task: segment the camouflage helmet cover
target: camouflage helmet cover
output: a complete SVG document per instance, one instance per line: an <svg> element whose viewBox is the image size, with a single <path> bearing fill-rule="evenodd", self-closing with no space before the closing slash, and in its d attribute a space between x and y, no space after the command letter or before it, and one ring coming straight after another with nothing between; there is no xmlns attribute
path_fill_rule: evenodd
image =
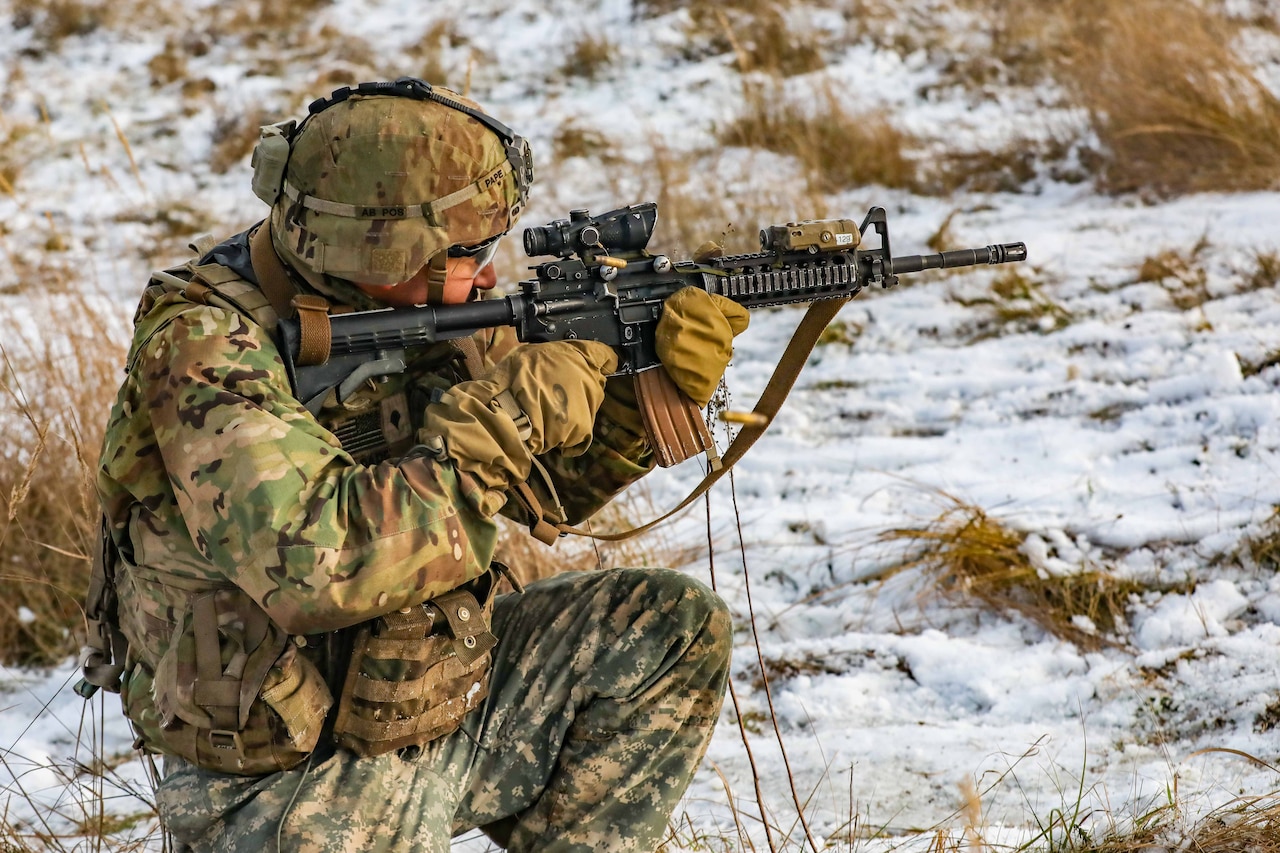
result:
<svg viewBox="0 0 1280 853"><path fill-rule="evenodd" d="M523 193L503 139L470 114L438 102L391 95L353 95L314 112L293 137L283 187L270 215L273 241L281 258L305 274L310 272L368 284L389 285L407 281L435 255L453 245L474 245L510 230L521 210ZM434 91L479 112L479 106L457 94L436 86Z"/></svg>

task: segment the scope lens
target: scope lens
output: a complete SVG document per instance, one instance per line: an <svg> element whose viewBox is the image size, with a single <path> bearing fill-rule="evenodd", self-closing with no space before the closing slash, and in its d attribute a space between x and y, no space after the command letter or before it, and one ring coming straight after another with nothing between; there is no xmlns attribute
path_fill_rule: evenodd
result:
<svg viewBox="0 0 1280 853"><path fill-rule="evenodd" d="M537 257L547 254L547 236L545 227L535 226L524 229L523 235L523 244L527 257Z"/></svg>

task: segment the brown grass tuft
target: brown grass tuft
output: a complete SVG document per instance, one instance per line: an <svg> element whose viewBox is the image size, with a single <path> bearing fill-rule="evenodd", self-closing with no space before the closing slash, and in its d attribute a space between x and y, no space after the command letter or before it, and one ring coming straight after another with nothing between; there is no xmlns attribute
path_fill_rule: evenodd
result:
<svg viewBox="0 0 1280 853"><path fill-rule="evenodd" d="M1147 190L1163 196L1200 191L1226 191L1272 188L1280 177L1280 102L1232 47L1236 29L1217 12L1187 0L1132 0L1123 4L1094 0L1075 0L1075 55L1060 64L1060 75L1078 102L1088 110L1107 157L1101 174L1103 188L1114 193Z"/></svg>
<svg viewBox="0 0 1280 853"><path fill-rule="evenodd" d="M1086 110L1101 145L1099 184L1109 193L1146 192L1159 196L1205 191L1228 191L1273 188L1280 179L1280 102L1235 48L1241 22L1230 19L1221 5L1182 0L1130 0L1121 4L1102 0L1062 0L1050 5L1027 0L969 0L988 20L989 51L969 62L970 88L981 89L988 81L1028 85L1050 75L1066 88L1074 103Z"/></svg>
<svg viewBox="0 0 1280 853"><path fill-rule="evenodd" d="M1072 322L1073 316L1069 310L1045 294L1042 289L1047 282L1038 269L1023 270L1011 267L997 274L990 284L987 294L969 299L953 293L950 300L966 307L985 308L988 314L968 331L972 340L982 340L1009 332L1021 333L1032 332L1047 334L1066 327Z"/></svg>
<svg viewBox="0 0 1280 853"><path fill-rule="evenodd" d="M15 29L33 28L38 39L50 48L56 48L65 38L90 34L111 21L111 4L104 2L86 2L82 0L19 0L13 6L11 22Z"/></svg>
<svg viewBox="0 0 1280 853"><path fill-rule="evenodd" d="M658 221L649 248L676 257L687 258L706 241L716 241L729 253L760 251L759 232L763 226L827 216L826 201L816 189L802 181L776 181L772 187L741 193L725 193L725 187L745 183L747 178L736 173L725 174L718 171L723 165L718 149L684 152L672 150L655 138L646 160L631 167L641 182L638 193L634 186L614 188L614 197L658 202ZM748 163L740 167L746 172L758 168ZM611 170L610 174L615 176L623 170Z"/></svg>
<svg viewBox="0 0 1280 853"><path fill-rule="evenodd" d="M605 165L616 163L618 158L612 152L613 146L605 136L596 128L581 124L571 119L558 125L552 140L551 160L556 164L574 157L595 158Z"/></svg>
<svg viewBox="0 0 1280 853"><path fill-rule="evenodd" d="M173 24L181 13L174 4L167 4L153 0L15 0L11 5L10 23L15 30L31 29L34 37L27 51L38 57L49 51L57 51L66 39L92 34L100 30L139 32Z"/></svg>
<svg viewBox="0 0 1280 853"><path fill-rule="evenodd" d="M733 53L735 68L741 73L760 72L778 77L786 77L818 71L826 66L825 54L832 37L809 25L801 9L795 9L789 0L637 0L633 7L637 17L653 17L677 11L683 12L680 56L687 61Z"/></svg>
<svg viewBox="0 0 1280 853"><path fill-rule="evenodd" d="M220 115L216 120L211 134L212 148L208 162L211 170L219 174L224 174L246 162L260 136L260 127L277 120L259 108L245 112L237 112Z"/></svg>
<svg viewBox="0 0 1280 853"><path fill-rule="evenodd" d="M452 20L441 20L431 26L415 46L409 49L411 61L415 67L414 75L431 83L447 86L466 95L465 77L451 67L447 60L446 52L448 48L460 47L466 44L465 38L456 28Z"/></svg>
<svg viewBox="0 0 1280 853"><path fill-rule="evenodd" d="M603 32L584 30L573 36L559 69L562 76L573 79L597 80L603 76L617 56L618 46Z"/></svg>
<svg viewBox="0 0 1280 853"><path fill-rule="evenodd" d="M1280 254L1274 251L1257 250L1253 251L1253 268L1246 273L1244 286L1246 290L1259 290L1272 288L1280 282Z"/></svg>
<svg viewBox="0 0 1280 853"><path fill-rule="evenodd" d="M744 4L742 9L727 11L717 4L712 10L714 21L704 18L704 24L721 33L733 49L736 68L740 73L763 72L779 77L787 77L819 71L826 66L823 43L817 32L811 28L793 28L788 20L785 8L773 3Z"/></svg>
<svg viewBox="0 0 1280 853"><path fill-rule="evenodd" d="M36 136L37 126L29 122L20 121L0 111L0 193L11 196L16 196L15 187L19 180L24 168L37 154L36 149L43 144Z"/></svg>
<svg viewBox="0 0 1280 853"><path fill-rule="evenodd" d="M918 143L912 135L896 126L885 112L853 113L841 102L833 87L828 85L818 90L816 104L809 108L783 92L780 85L765 87L755 86L746 88L746 105L741 115L717 134L718 141L726 145L761 148L797 158L808 177L812 190L828 192L872 184L892 188L919 189L921 185L916 164L909 153Z"/></svg>
<svg viewBox="0 0 1280 853"><path fill-rule="evenodd" d="M1159 850L1184 850L1199 853L1280 853L1280 800L1273 794L1239 798L1215 809L1191 825L1178 802L1167 802L1158 804L1096 835L1071 820L1069 814L1074 807L1054 811L1047 820L1041 820L1042 833L1020 849L1045 850L1054 853L1135 853Z"/></svg>
<svg viewBox="0 0 1280 853"><path fill-rule="evenodd" d="M1210 245L1206 236L1202 236L1195 244L1184 250L1166 249L1143 259L1136 272L1135 281L1139 283L1157 283L1167 290L1175 307L1185 311L1202 305L1211 298L1208 288L1208 274L1204 264L1203 255Z"/></svg>
<svg viewBox="0 0 1280 853"><path fill-rule="evenodd" d="M906 542L913 546L909 557L885 576L919 568L929 579L928 593L1002 612L1015 612L1054 635L1091 651L1118 643L1108 636L1123 626L1128 598L1143 587L1086 566L1072 575L1053 575L1036 568L1022 548L1028 534L1012 530L980 509L944 495L951 504L935 521L923 527L891 529L881 534L882 541ZM1088 620L1096 631L1083 625L1081 617Z"/></svg>
<svg viewBox="0 0 1280 853"><path fill-rule="evenodd" d="M27 294L30 316L7 314L0 337L0 457L0 551L6 559L0 574L0 662L23 665L57 663L76 651L82 634L81 605L88 573L89 543L96 528L97 500L92 486L101 439L123 360L123 336L80 294L68 297Z"/></svg>

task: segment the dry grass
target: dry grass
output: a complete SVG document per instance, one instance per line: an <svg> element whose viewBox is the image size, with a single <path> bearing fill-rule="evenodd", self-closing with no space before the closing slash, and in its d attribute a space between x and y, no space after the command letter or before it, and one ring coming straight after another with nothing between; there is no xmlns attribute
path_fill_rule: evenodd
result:
<svg viewBox="0 0 1280 853"><path fill-rule="evenodd" d="M1242 542L1236 554L1236 559L1246 563L1258 572L1273 575L1280 572L1280 507L1273 507L1272 515L1262 524L1258 530Z"/></svg>
<svg viewBox="0 0 1280 853"><path fill-rule="evenodd" d="M1196 243L1186 249L1166 249L1143 259L1136 271L1135 281L1139 283L1157 283L1167 291L1175 307L1185 311L1202 305L1211 299L1208 287L1208 275L1205 265L1204 255L1210 244L1203 235Z"/></svg>
<svg viewBox="0 0 1280 853"><path fill-rule="evenodd" d="M1043 823L1041 836L1018 849L1034 853L1135 853L1139 851L1184 850L1199 853L1278 853L1280 849L1280 801L1273 795L1241 798L1213 811L1189 826L1179 803L1165 803L1154 807L1119 826L1097 835L1064 819L1065 812L1056 812L1057 820Z"/></svg>
<svg viewBox="0 0 1280 853"><path fill-rule="evenodd" d="M559 69L562 76L572 79L582 79L592 81L600 79L617 57L618 45L603 32L584 30L573 36Z"/></svg>
<svg viewBox="0 0 1280 853"><path fill-rule="evenodd" d="M567 571L588 571L624 567L679 567L705 556L705 545L685 545L673 541L662 527L622 542L599 542L573 535L562 537L552 546L546 546L531 537L526 528L499 516L500 536L495 558L510 568L523 585ZM589 532L606 534L629 530L663 514L664 508L655 506L644 482L633 486L579 528Z"/></svg>
<svg viewBox="0 0 1280 853"><path fill-rule="evenodd" d="M997 274L992 281L986 294L975 297L964 297L953 293L951 300L963 306L983 308L989 314L968 331L973 341L982 340L1010 332L1020 333L1031 332L1046 334L1062 329L1072 322L1072 314L1067 308L1044 294L1043 289L1047 283L1039 269L1033 267L1028 270L1011 267Z"/></svg>
<svg viewBox="0 0 1280 853"><path fill-rule="evenodd" d="M559 124L552 139L551 159L553 163L560 163L573 157L594 158L603 164L617 164L618 156L613 153L614 147L599 129L571 119Z"/></svg>
<svg viewBox="0 0 1280 853"><path fill-rule="evenodd" d="M896 126L885 111L854 112L844 105L832 85L825 85L816 91L816 103L810 106L786 94L780 85L745 87L745 109L735 120L717 133L717 140L724 145L760 148L797 158L807 176L812 191L829 193L858 186L877 185L890 188L922 189L922 182L910 151L918 145L915 137Z"/></svg>
<svg viewBox="0 0 1280 853"><path fill-rule="evenodd" d="M655 139L645 161L636 168L642 182L637 199L657 201L659 214L650 248L675 257L689 258L705 241L715 241L729 253L760 251L759 232L763 226L805 219L822 218L828 215L825 200L816 189L802 182L778 181L773 186L742 193L725 193L725 187L745 183L746 177L720 173L719 152L715 150L687 153L675 152ZM746 172L757 168L748 163L741 166Z"/></svg>
<svg viewBox="0 0 1280 853"><path fill-rule="evenodd" d="M10 22L14 30L31 29L34 37L28 50L38 56L47 51L56 51L66 39L88 35L101 30L138 32L143 29L154 29L173 24L180 14L179 10L168 4L154 0L13 0Z"/></svg>
<svg viewBox="0 0 1280 853"><path fill-rule="evenodd" d="M14 196L16 192L15 187L19 180L24 167L32 155L32 138L38 127L31 123L16 120L0 112L0 194Z"/></svg>
<svg viewBox="0 0 1280 853"><path fill-rule="evenodd" d="M726 10L719 5L712 6L710 16L703 15L700 24L727 39L734 52L736 69L741 73L762 72L778 77L789 77L818 71L826 66L824 42L820 34L812 28L792 26L784 4L762 2L753 4L741 4L739 8Z"/></svg>
<svg viewBox="0 0 1280 853"><path fill-rule="evenodd" d="M260 136L260 126L279 120L258 108L245 112L223 113L216 118L211 137L212 148L208 161L210 169L216 173L223 174L240 165L245 164Z"/></svg>
<svg viewBox="0 0 1280 853"><path fill-rule="evenodd" d="M123 336L80 295L68 297L27 294L30 317L7 315L0 338L0 418L4 419L0 437L0 548L6 563L0 574L0 660L8 664L53 664L77 650L82 621L80 606L87 580L89 543L96 528L98 510L93 481L102 434L123 359Z"/></svg>
<svg viewBox="0 0 1280 853"><path fill-rule="evenodd" d="M826 53L835 36L820 31L811 26L804 10L795 8L789 0L689 0L637 0L633 8L637 17L650 17L681 11L683 15L679 56L688 61L733 53L735 70L742 73L759 72L780 77L788 77L818 71L826 66Z"/></svg>
<svg viewBox="0 0 1280 853"><path fill-rule="evenodd" d="M414 75L431 83L443 85L465 94L469 88L466 78L469 74L469 69L456 69L448 62L448 50L467 46L467 40L457 29L452 20L441 20L429 27L417 44L409 49ZM345 84L359 81L348 80Z"/></svg>
<svg viewBox="0 0 1280 853"><path fill-rule="evenodd" d="M1121 4L1092 0L1076 0L1075 24L1078 47L1070 60L1059 63L1059 75L1090 114L1106 155L1101 176L1103 188L1112 192L1151 191L1161 196L1200 191L1234 191L1275 187L1280 176L1280 99L1270 92L1233 48L1234 27L1214 11L1187 0L1134 0Z"/></svg>
<svg viewBox="0 0 1280 853"><path fill-rule="evenodd" d="M1253 267L1244 273L1244 289L1248 291L1270 289L1280 282L1280 253L1260 249L1253 252Z"/></svg>
<svg viewBox="0 0 1280 853"><path fill-rule="evenodd" d="M32 28L37 39L48 49L56 48L65 38L89 34L113 22L113 4L108 2L86 2L82 0L20 0L14 3L11 21L14 29Z"/></svg>
<svg viewBox="0 0 1280 853"><path fill-rule="evenodd" d="M1119 579L1106 572L1084 566L1076 573L1056 576L1036 567L1023 549L1027 534L1010 529L978 508L944 495L950 506L931 523L922 527L890 529L881 534L881 541L908 543L910 556L888 574L918 569L929 579L926 594L1002 612L1014 612L1054 635L1090 650L1118 644L1113 634L1124 625L1128 598L1143 588L1137 584Z"/></svg>
<svg viewBox="0 0 1280 853"><path fill-rule="evenodd" d="M1280 100L1266 87L1236 48L1241 22L1230 19L1221 5L1190 0L1131 0L1122 4L1101 0L1058 0L1050 5L1028 0L967 0L985 23L987 42L981 50L955 57L944 77L975 92L994 92L1007 85L1032 85L1050 76L1062 86L1074 105L1086 110L1100 146L1095 163L1101 188L1112 193L1142 192L1160 197L1195 192L1274 188L1280 180Z"/></svg>

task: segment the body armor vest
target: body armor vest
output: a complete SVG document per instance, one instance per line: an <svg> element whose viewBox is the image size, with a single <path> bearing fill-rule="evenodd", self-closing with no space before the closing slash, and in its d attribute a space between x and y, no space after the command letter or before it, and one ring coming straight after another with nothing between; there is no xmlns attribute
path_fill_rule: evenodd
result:
<svg viewBox="0 0 1280 853"><path fill-rule="evenodd" d="M232 584L200 581L130 565L105 533L94 561L86 610L90 622L89 643L81 657L85 678L76 690L88 696L98 687L121 692L125 710L138 732L140 744L150 751L177 755L208 770L257 776L294 766L327 741L365 756L401 749L403 756L456 729L463 716L486 698L490 654L497 641L489 629L496 581L494 571L432 600L326 636L289 636L246 594ZM370 383L344 401L328 400L318 417L357 462L371 464L404 455L409 449L430 395L465 377L457 349L444 343L416 360L405 375ZM235 251L237 236L196 262L153 275L136 318L154 322L153 333L193 302L227 309L273 330L278 314ZM130 584L160 585L171 604L167 619L152 613L119 613L117 601L142 601L128 592ZM175 292L183 297L157 309L167 316L151 317L158 301ZM158 660L146 660L136 647L163 649Z"/></svg>

